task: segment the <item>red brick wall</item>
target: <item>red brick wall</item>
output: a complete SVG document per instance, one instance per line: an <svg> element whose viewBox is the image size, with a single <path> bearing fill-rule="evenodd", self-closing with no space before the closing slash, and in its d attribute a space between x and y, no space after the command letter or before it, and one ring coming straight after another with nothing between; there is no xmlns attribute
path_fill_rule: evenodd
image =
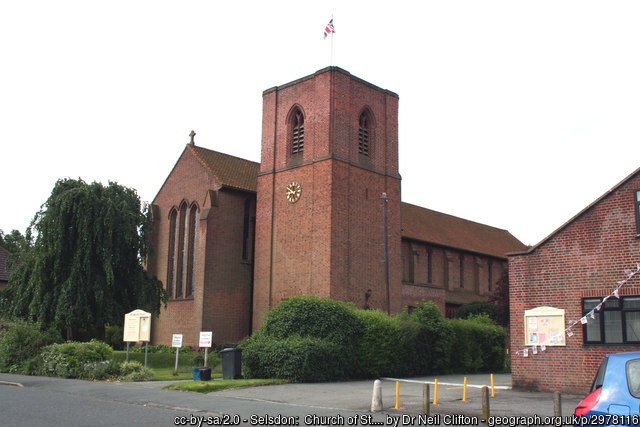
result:
<svg viewBox="0 0 640 427"><path fill-rule="evenodd" d="M249 333L251 281L251 266L242 263L242 223L244 215L244 199L256 197L250 194L225 190L215 192L217 199L212 207L211 192L221 187L215 179L202 165L187 146L154 200L154 225L152 239L154 247L148 267L166 286L169 230L169 213L172 207L178 208L182 201L197 203L200 209L197 230L194 290L193 297L170 299L158 318L152 320L152 343L170 345L172 334L183 333L183 345L197 347L200 330L212 330L215 343L238 341Z"/></svg>
<svg viewBox="0 0 640 427"><path fill-rule="evenodd" d="M354 77L342 70L331 66L312 75L267 91L263 94L263 129L261 169L258 179L258 193L256 219L256 253L254 307L254 329L259 326L267 309L292 295L312 294L350 301L363 306L366 291L372 290L369 304L376 308L386 308L386 289L384 273L381 193L386 192L389 198L388 211L391 296L392 311L398 311L402 308L400 282L400 178L398 174L397 133L397 96ZM289 115L294 107L300 108L305 118L304 155L291 158ZM373 117L373 125L370 133L371 157L362 159L358 152L358 122L360 114L366 107ZM302 185L302 196L296 204L289 203L285 197L285 188L293 180Z"/></svg>
<svg viewBox="0 0 640 427"><path fill-rule="evenodd" d="M242 255L245 200L249 199L251 203L251 216L255 215L255 195L237 191L223 190L218 192L218 206L213 208L208 218L207 259L204 267L206 284L203 297L202 330L214 332L214 342L219 343L238 342L250 333L251 322L252 266L251 261L244 261Z"/></svg>
<svg viewBox="0 0 640 427"><path fill-rule="evenodd" d="M509 258L510 301L511 305L511 352L524 348L524 311L541 306L549 306L565 310L566 327L582 317L582 298L590 296L604 297L609 295L621 280L625 278L624 270L635 266L640 260L640 243L637 236L634 208L634 190L640 188L640 177L636 174L550 237L529 254L514 256ZM547 351L526 357L512 355L513 386L584 393L589 389L602 356L609 353L640 350L640 345L584 345L582 328L579 324L572 328L574 335L566 338L567 346L547 347ZM622 288L622 295L640 295L640 276L636 276Z"/></svg>
<svg viewBox="0 0 640 427"><path fill-rule="evenodd" d="M417 241L402 240L402 252L403 272L405 276L409 276L412 269L414 277L408 280L403 279L402 293L403 297L403 306L414 305L422 300L433 300L445 315L445 303L462 304L480 300L487 300L490 294L488 283L489 278L487 264L492 262L492 273L493 289L506 264L504 260L430 245ZM464 287L460 288L459 269L460 255L463 255L464 269ZM427 279L427 249L431 252L431 283Z"/></svg>

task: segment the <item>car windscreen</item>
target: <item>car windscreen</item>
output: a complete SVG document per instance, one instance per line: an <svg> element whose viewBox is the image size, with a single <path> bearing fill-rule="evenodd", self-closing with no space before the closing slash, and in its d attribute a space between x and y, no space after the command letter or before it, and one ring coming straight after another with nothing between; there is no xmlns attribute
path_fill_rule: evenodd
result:
<svg viewBox="0 0 640 427"><path fill-rule="evenodd" d="M629 391L631 395L637 398L640 398L640 359L629 360L626 364L626 374Z"/></svg>

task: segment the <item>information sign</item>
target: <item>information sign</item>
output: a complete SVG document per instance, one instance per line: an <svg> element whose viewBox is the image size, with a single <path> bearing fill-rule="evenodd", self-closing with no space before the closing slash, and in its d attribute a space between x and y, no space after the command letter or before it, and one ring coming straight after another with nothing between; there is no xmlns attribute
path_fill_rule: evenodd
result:
<svg viewBox="0 0 640 427"><path fill-rule="evenodd" d="M199 343L199 347L204 348L210 348L212 345L212 332L210 331L206 332L202 331L200 333Z"/></svg>
<svg viewBox="0 0 640 427"><path fill-rule="evenodd" d="M181 334L173 334L172 343L172 347L176 347L178 348L182 347L182 343L183 335Z"/></svg>
<svg viewBox="0 0 640 427"><path fill-rule="evenodd" d="M142 310L138 309L125 315L124 323L123 340L125 342L150 342L151 314Z"/></svg>
<svg viewBox="0 0 640 427"><path fill-rule="evenodd" d="M562 346L566 345L565 338L565 311L562 309L558 309L551 307L538 307L531 310L526 310L524 314L525 345L534 346Z"/></svg>

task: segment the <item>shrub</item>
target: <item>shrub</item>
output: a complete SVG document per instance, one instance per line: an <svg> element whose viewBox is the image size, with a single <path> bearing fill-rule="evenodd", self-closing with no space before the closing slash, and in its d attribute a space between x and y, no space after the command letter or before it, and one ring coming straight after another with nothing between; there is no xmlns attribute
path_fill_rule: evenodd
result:
<svg viewBox="0 0 640 427"><path fill-rule="evenodd" d="M174 356L176 352L176 348L165 345L148 345L148 353L174 354ZM130 346L130 353L145 353L146 344L142 344L141 346ZM184 346L180 348L180 353L191 352L193 348L190 346ZM126 350L126 345L124 347Z"/></svg>
<svg viewBox="0 0 640 427"><path fill-rule="evenodd" d="M445 321L437 305L431 301L426 302L422 301L415 306L411 314L404 313L399 316L406 321L413 321L423 326L425 328L417 328L406 325L407 331L404 333L413 334L405 339L411 339L415 343L414 354L412 357L418 358L419 362L416 365L416 374L445 373L449 371L449 362L452 351L453 340L452 336L453 332L449 323Z"/></svg>
<svg viewBox="0 0 640 427"><path fill-rule="evenodd" d="M154 374L152 370L144 366L140 363L135 361L131 361L129 362L125 362L120 365L120 374L119 378L125 381L148 381L154 379Z"/></svg>
<svg viewBox="0 0 640 427"><path fill-rule="evenodd" d="M86 363L83 367L82 378L96 381L105 380L111 378L117 377L120 372L120 363L114 360L106 360L98 362L90 362Z"/></svg>
<svg viewBox="0 0 640 427"><path fill-rule="evenodd" d="M23 320L16 320L8 324L0 340L0 371L19 371L28 360L36 356L44 346L60 341L61 339L60 333L54 329L42 330L41 325Z"/></svg>
<svg viewBox="0 0 640 427"><path fill-rule="evenodd" d="M101 362L112 358L112 348L105 343L95 340L83 343L77 342L69 342L61 344L54 344L44 348L41 354L42 361L41 372L46 375L51 375L72 378L83 378L85 366L92 362Z"/></svg>
<svg viewBox="0 0 640 427"><path fill-rule="evenodd" d="M384 376L400 375L404 373L402 362L407 359L407 336L403 333L404 323L400 320L378 310L357 310L356 314L362 326L362 331L359 337L356 368L356 376L363 378L373 378Z"/></svg>
<svg viewBox="0 0 640 427"><path fill-rule="evenodd" d="M295 335L280 339L267 336L257 333L242 342L244 375L249 378L274 378L285 379L296 382L314 382L347 379L347 371L340 355L340 346L323 339L309 336L303 337Z"/></svg>
<svg viewBox="0 0 640 427"><path fill-rule="evenodd" d="M470 303L464 304L458 308L457 312L455 317L459 319L465 319L472 315L487 314L492 320L497 321L498 319L498 307L496 303L487 301L476 301Z"/></svg>
<svg viewBox="0 0 640 427"><path fill-rule="evenodd" d="M123 327L116 325L109 325L105 327L105 342L109 345L115 350L120 350L127 346L125 344L123 341Z"/></svg>
<svg viewBox="0 0 640 427"><path fill-rule="evenodd" d="M449 321L453 331L455 352L451 354L451 367L453 371L466 373L483 372L500 372L504 369L506 348L506 335L503 329L492 321L486 315L477 316L466 319L454 319Z"/></svg>
<svg viewBox="0 0 640 427"><path fill-rule="evenodd" d="M320 298L313 296L298 296L287 299L268 312L262 328L265 334L277 338L286 338L293 335L308 336L325 339L340 346L351 348L357 340L360 330L360 324L354 312L356 308L351 304L337 301L327 298Z"/></svg>
<svg viewBox="0 0 640 427"><path fill-rule="evenodd" d="M303 352L300 346L307 345L322 349L335 348L334 352L329 355L331 362L328 366L334 366L336 371L322 372L311 376L315 378L321 377L335 380L348 378L354 375L358 342L361 326L352 304L337 301L326 298L320 298L313 296L296 296L284 301L267 313L262 328L258 331L260 336L268 337L279 342L285 342L289 337L298 336L289 343L297 352ZM266 338L257 340L253 345L264 344L268 341ZM316 338L316 340L302 340L298 338ZM322 344L317 341L322 339L326 344Z"/></svg>

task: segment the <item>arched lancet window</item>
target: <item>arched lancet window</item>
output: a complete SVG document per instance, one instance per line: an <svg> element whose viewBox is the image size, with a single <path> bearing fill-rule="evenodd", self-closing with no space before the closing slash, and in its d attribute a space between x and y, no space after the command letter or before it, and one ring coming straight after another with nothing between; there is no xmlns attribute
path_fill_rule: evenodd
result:
<svg viewBox="0 0 640 427"><path fill-rule="evenodd" d="M296 108L291 116L292 140L292 154L302 153L304 149L304 117L300 109Z"/></svg>
<svg viewBox="0 0 640 427"><path fill-rule="evenodd" d="M176 254L177 251L176 244L177 210L172 209L169 215L169 237L168 250L167 273L166 291L170 297L174 295L175 280Z"/></svg>
<svg viewBox="0 0 640 427"><path fill-rule="evenodd" d="M187 273L185 296L189 297L193 295L195 275L196 245L198 217L198 212L199 210L197 205L193 204L190 209L189 213L188 228L189 232L188 239Z"/></svg>
<svg viewBox="0 0 640 427"><path fill-rule="evenodd" d="M369 115L366 111L363 111L359 119L358 144L358 153L369 157L370 151L370 139L371 119Z"/></svg>
<svg viewBox="0 0 640 427"><path fill-rule="evenodd" d="M184 288L185 278L185 258L186 254L185 247L186 232L185 232L187 217L187 204L183 203L180 207L178 226L177 257L178 255L176 273L177 281L175 293L175 297L182 297Z"/></svg>

